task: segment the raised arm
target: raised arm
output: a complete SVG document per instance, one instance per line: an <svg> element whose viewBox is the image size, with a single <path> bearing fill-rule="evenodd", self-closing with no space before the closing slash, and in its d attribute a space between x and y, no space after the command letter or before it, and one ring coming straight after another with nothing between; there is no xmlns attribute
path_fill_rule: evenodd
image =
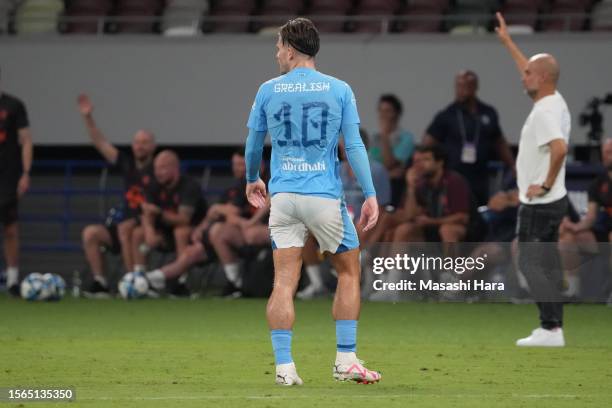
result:
<svg viewBox="0 0 612 408"><path fill-rule="evenodd" d="M505 21L501 13L497 11L496 15L498 22L498 27L496 27L496 32L499 38L502 43L507 49L511 55L516 64L518 70L521 75L523 74L527 66L528 60L513 41L510 35L507 30L507 26Z"/></svg>
<svg viewBox="0 0 612 408"><path fill-rule="evenodd" d="M89 98L85 93L78 96L78 104L79 110L84 120L91 140L95 147L104 158L108 162L112 164L116 163L118 156L119 150L109 142L99 128L97 127L93 117L93 106Z"/></svg>

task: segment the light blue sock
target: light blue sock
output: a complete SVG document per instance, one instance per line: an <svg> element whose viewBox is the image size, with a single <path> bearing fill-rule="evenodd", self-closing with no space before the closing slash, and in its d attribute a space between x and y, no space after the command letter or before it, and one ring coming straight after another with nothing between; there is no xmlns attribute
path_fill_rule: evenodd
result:
<svg viewBox="0 0 612 408"><path fill-rule="evenodd" d="M336 323L337 351L340 352L356 352L357 320L337 320Z"/></svg>
<svg viewBox="0 0 612 408"><path fill-rule="evenodd" d="M293 362L291 354L291 350L292 330L271 330L271 339L275 357L275 361L276 365L289 363Z"/></svg>

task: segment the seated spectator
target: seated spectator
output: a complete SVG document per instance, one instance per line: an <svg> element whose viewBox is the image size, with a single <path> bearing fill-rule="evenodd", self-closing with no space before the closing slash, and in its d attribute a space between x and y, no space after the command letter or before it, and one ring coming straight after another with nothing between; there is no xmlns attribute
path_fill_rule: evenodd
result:
<svg viewBox="0 0 612 408"><path fill-rule="evenodd" d="M310 299L325 293L325 289L323 283L321 264L323 260L318 251L318 245L312 235L307 241L304 247L302 256L305 271L309 281L308 285L296 294L296 297L300 299ZM342 140L338 150L341 162L340 174L344 190L345 198L345 202L349 214L353 220L359 220L361 209L365 199L361 188L358 183L350 165L347 160ZM383 208L390 203L391 197L391 188L389 176L385 167L379 162L371 160L370 167L373 181L379 205ZM367 150L369 146L369 138L365 129L360 129L360 135ZM362 231L358 229L358 234L361 235Z"/></svg>
<svg viewBox="0 0 612 408"><path fill-rule="evenodd" d="M267 206L256 210L250 217L236 216L231 216L223 221L213 223L208 230L209 240L206 246L203 241L203 234L206 230L201 223L193 232L191 236L192 244L188 246L184 252L178 255L176 260L155 270L145 273L150 284L155 291L164 290L167 282L185 274L188 269L198 263L214 259L215 252L221 262L230 285L225 294L236 296L241 294L242 280L239 261L241 249L247 246L256 246L269 244L270 240L266 217L269 215L269 202ZM205 249L210 245L212 249Z"/></svg>
<svg viewBox="0 0 612 408"><path fill-rule="evenodd" d="M93 281L91 285L83 294L87 297L101 298L109 296L107 281L104 275L103 266L103 259L101 249L104 247L112 253L121 253L126 272L134 269L131 245L132 233L137 224L141 205L144 200L144 188L153 180L153 159L156 147L154 136L150 131L140 130L133 137L130 154L124 153L110 143L102 132L97 126L93 116L93 105L87 95L82 94L78 99L78 106L93 145L109 164L120 171L124 182L124 192L121 206L113 209L114 216L110 216L105 224L95 224L86 226L81 234L86 258L93 276Z"/></svg>
<svg viewBox="0 0 612 408"><path fill-rule="evenodd" d="M416 150L414 157L414 165L408 172L409 181L405 209L406 222L397 226L393 233L392 242L436 242L451 243L465 241L476 241L484 237L484 227L483 223L471 194L469 186L463 177L451 170L446 169L446 158L443 150L437 147L421 147Z"/></svg>
<svg viewBox="0 0 612 408"><path fill-rule="evenodd" d="M408 164L414 150L414 137L412 133L401 128L399 124L403 109L401 101L394 94L385 94L380 97L378 104L378 124L379 128L378 132L374 134L371 145L368 149L370 160L383 164L387 170L391 181L391 202L395 207L399 204L405 188L403 177L405 169Z"/></svg>
<svg viewBox="0 0 612 408"><path fill-rule="evenodd" d="M601 153L602 161L605 171L594 180L588 189L588 207L586 215L581 219L573 221L567 217L563 219L559 231L559 244L562 261L564 268L567 287L564 295L570 297L576 297L580 290L580 284L578 273L581 258L580 253L596 253L598 249L597 242L612 242L612 139L608 139L601 145Z"/></svg>
<svg viewBox="0 0 612 408"><path fill-rule="evenodd" d="M489 197L488 184L488 164L492 159L491 152L496 152L499 159L514 171L514 161L510 148L503 135L500 126L497 111L493 107L482 102L477 98L478 82L478 76L473 71L460 71L455 78L455 101L437 114L427 129L422 144L429 145L438 144L444 147L448 156L448 167L464 176L468 182L479 206L487 203Z"/></svg>
<svg viewBox="0 0 612 408"><path fill-rule="evenodd" d="M246 180L246 170L244 149L235 151L231 160L232 165L233 183L224 191L219 202L210 206L204 218L193 230L190 238L191 244L186 248L185 252L179 255L175 261L147 274L156 290L161 290L165 288L165 282L180 277L192 266L198 263L212 261L218 258L211 238L220 234L228 222L239 225L245 233L247 242L253 240L251 228L247 228L246 221L255 216L257 210L249 204L245 194ZM241 285L240 267L228 262L224 269L228 282L227 293L234 293Z"/></svg>
<svg viewBox="0 0 612 408"><path fill-rule="evenodd" d="M145 190L146 199L142 206L141 225L136 227L133 232L132 247L135 266L135 271L145 271L145 257L149 250L157 248L168 250L175 250L179 256L185 251L188 246L192 228L200 222L206 212L207 206L198 182L189 176L181 175L179 158L172 150L164 150L157 155L154 161L154 168L155 180Z"/></svg>

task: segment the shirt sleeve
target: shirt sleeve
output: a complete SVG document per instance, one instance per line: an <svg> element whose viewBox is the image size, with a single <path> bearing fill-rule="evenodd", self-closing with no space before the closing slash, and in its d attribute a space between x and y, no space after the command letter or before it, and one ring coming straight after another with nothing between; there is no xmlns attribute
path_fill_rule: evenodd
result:
<svg viewBox="0 0 612 408"><path fill-rule="evenodd" d="M534 127L538 146L543 146L555 139L563 139L563 134L560 125L559 120L557 120L552 112L547 110L540 110L537 115L534 115Z"/></svg>
<svg viewBox="0 0 612 408"><path fill-rule="evenodd" d="M360 120L357 108L356 99L354 94L350 86L346 84L345 94L343 99L342 114L342 119L341 126L353 124L359 124Z"/></svg>
<svg viewBox="0 0 612 408"><path fill-rule="evenodd" d="M347 158L358 182L362 189L363 193L366 198L377 195L374 187L367 153L359 132L359 128L357 124L348 124L342 126L342 132L344 136L346 155L347 153Z"/></svg>
<svg viewBox="0 0 612 408"><path fill-rule="evenodd" d="M601 206L601 204L599 196L599 192L600 178L596 178L589 186L588 191L588 202L592 202L596 203Z"/></svg>
<svg viewBox="0 0 612 408"><path fill-rule="evenodd" d="M444 120L443 112L439 112L434 118L430 125L427 127L426 133L433 137L437 142L443 142L445 138L446 132Z"/></svg>
<svg viewBox="0 0 612 408"><path fill-rule="evenodd" d="M261 164L263 150L266 133L265 131L257 131L251 128L247 137L245 149L246 173L247 182L252 183L258 180L260 176L259 172Z"/></svg>
<svg viewBox="0 0 612 408"><path fill-rule="evenodd" d="M458 175L454 175L450 177L447 189L448 210L450 215L458 213L470 213L470 200L471 202L470 189L465 179Z"/></svg>
<svg viewBox="0 0 612 408"><path fill-rule="evenodd" d="M265 95L266 91L264 85L261 85L258 91L252 106L247 125L248 128L259 132L264 132L268 130L267 123L267 118L265 110L265 103L266 99Z"/></svg>
<svg viewBox="0 0 612 408"><path fill-rule="evenodd" d="M24 104L20 101L19 100L16 109L16 128L19 130L24 129L29 127L29 121L27 113L27 111Z"/></svg>
<svg viewBox="0 0 612 408"><path fill-rule="evenodd" d="M391 201L391 192L390 181L387 170L381 165L370 166L372 167L372 174L374 186L376 190L377 198L379 204L383 206L389 204Z"/></svg>
<svg viewBox="0 0 612 408"><path fill-rule="evenodd" d="M200 187L197 182L193 181L188 182L181 193L179 207L186 207L191 209L195 209L199 201L200 201L201 193Z"/></svg>

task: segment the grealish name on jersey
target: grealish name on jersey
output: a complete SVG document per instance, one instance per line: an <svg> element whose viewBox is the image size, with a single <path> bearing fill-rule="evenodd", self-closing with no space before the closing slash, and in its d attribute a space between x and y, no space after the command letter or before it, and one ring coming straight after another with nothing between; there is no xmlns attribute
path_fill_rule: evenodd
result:
<svg viewBox="0 0 612 408"><path fill-rule="evenodd" d="M332 88L329 82L312 82L310 83L298 82L295 83L277 83L274 85L273 92L276 93L284 93L307 92L323 92L328 91Z"/></svg>

